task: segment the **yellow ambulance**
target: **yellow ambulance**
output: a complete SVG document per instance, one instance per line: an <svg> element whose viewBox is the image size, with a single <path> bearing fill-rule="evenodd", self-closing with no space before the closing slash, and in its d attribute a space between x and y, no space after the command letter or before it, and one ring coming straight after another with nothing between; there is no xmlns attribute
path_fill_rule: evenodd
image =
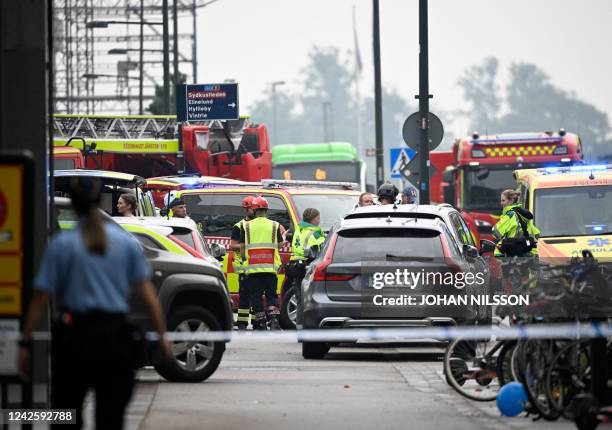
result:
<svg viewBox="0 0 612 430"><path fill-rule="evenodd" d="M514 174L520 193L520 202L534 214L534 223L542 233L538 245L539 256L543 261L561 262L575 256L580 256L582 250L589 250L602 263L612 263L612 165L581 165L575 166L515 170Z"/></svg>

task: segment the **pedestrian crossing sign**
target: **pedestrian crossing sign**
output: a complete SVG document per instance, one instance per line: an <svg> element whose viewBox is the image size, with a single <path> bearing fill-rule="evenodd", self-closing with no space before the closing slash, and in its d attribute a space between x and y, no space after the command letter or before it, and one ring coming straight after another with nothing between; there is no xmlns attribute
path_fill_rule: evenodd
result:
<svg viewBox="0 0 612 430"><path fill-rule="evenodd" d="M399 148L391 148L390 153L390 177L395 179L397 178L401 178L401 171L416 154L416 151L409 147L401 147Z"/></svg>

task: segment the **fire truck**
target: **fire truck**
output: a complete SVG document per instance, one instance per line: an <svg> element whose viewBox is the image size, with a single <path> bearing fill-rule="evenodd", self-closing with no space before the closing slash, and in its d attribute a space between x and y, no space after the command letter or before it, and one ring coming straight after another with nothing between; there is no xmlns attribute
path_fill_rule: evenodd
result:
<svg viewBox="0 0 612 430"><path fill-rule="evenodd" d="M516 188L513 170L520 169L569 165L583 162L583 153L580 139L577 135L561 129L557 132L516 133L480 136L476 131L471 136L458 139L454 142L452 151L430 152L431 164L435 167L431 182L431 200L435 202L443 202L451 204L461 210L462 214L468 223L475 226L481 238L492 240L491 230L501 213L500 195L503 190Z"/></svg>
<svg viewBox="0 0 612 430"><path fill-rule="evenodd" d="M265 125L252 122L247 116L237 120L211 121L178 125L175 116L121 116L99 115L53 115L54 147L72 147L80 149L85 156L85 168L118 171L146 177L177 175L188 173L250 181L257 181L271 177L272 167L269 137Z"/></svg>

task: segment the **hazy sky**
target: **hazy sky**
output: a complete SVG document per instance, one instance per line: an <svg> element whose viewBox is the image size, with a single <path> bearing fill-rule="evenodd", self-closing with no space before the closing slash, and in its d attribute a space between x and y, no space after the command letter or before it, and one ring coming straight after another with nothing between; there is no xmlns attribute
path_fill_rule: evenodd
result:
<svg viewBox="0 0 612 430"><path fill-rule="evenodd" d="M462 108L461 92L455 82L466 67L481 62L486 56L497 56L503 72L512 61L534 62L547 73L555 85L574 92L582 99L597 106L612 118L612 58L609 51L612 40L612 0L430 0L430 87L435 104L448 111ZM288 88L296 89L302 77L300 72L307 62L307 54L313 45L338 47L342 50L353 49L352 7L356 6L358 35L364 67L362 91L367 94L372 92L373 69L372 62L372 0L220 0L200 10L198 32L199 82L219 82L233 77L240 85L241 113L246 114L250 105L259 98L272 81L285 80ZM394 88L411 103L411 110L418 110L413 96L418 90L418 0L380 0L383 84ZM454 133L462 134L464 125L455 123Z"/></svg>

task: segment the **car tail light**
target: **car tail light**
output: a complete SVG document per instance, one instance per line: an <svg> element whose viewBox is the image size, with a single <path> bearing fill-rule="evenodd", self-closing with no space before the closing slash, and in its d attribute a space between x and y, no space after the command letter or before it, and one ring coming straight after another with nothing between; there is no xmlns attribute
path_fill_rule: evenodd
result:
<svg viewBox="0 0 612 430"><path fill-rule="evenodd" d="M312 281L347 281L353 279L356 275L344 274L326 274L327 267L331 264L332 260L333 253L338 235L334 235L331 240L326 253L322 261L317 266L314 271Z"/></svg>

